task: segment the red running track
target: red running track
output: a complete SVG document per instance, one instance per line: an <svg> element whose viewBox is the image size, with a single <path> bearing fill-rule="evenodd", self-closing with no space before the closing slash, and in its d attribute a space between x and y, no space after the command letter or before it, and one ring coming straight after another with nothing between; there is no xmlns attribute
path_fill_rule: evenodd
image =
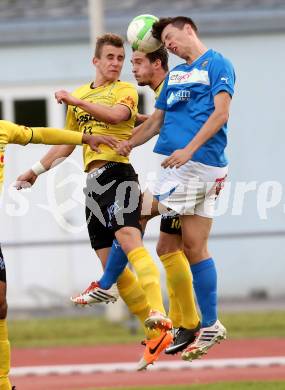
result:
<svg viewBox="0 0 285 390"><path fill-rule="evenodd" d="M19 390L69 390L106 387L118 387L145 385L182 384L207 383L224 381L257 380L285 380L285 366L273 366L262 368L253 367L245 368L205 369L143 372L141 373L133 372L97 373L85 375L80 374L20 377L12 378L13 384L17 385ZM12 367L27 366L106 363L123 362L137 362L141 356L144 347L132 345L120 345L89 347L46 348L30 349L12 349ZM204 359L266 357L275 356L285 356L285 339L253 339L249 340L230 340L214 347ZM177 360L180 356L172 357L162 355L160 360Z"/></svg>

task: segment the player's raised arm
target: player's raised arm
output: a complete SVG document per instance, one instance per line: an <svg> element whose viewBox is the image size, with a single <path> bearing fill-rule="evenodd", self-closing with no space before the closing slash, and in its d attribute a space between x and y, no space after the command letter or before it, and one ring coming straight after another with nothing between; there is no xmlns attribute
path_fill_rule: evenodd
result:
<svg viewBox="0 0 285 390"><path fill-rule="evenodd" d="M97 120L112 124L117 124L123 121L127 121L131 116L131 111L127 106L120 104L116 104L110 107L108 106L96 103L92 103L85 100L79 99L74 96L65 90L61 90L55 93L55 97L58 103L64 103L68 105L76 106L87 112L97 119Z"/></svg>
<svg viewBox="0 0 285 390"><path fill-rule="evenodd" d="M77 145L82 144L82 134L72 131L59 129L55 128L35 127L30 127L19 125L9 121L1 120L0 123L0 128L1 136L5 138L7 144L15 144L26 145L29 143L54 144L54 145L63 144L68 144Z"/></svg>
<svg viewBox="0 0 285 390"><path fill-rule="evenodd" d="M9 121L1 120L0 123L1 140L3 137L3 143L8 144L15 144L26 145L29 143L38 144L61 145L79 145L83 143L89 145L91 149L97 152L100 152L99 147L100 144L105 144L111 147L116 147L117 143L115 138L108 136L94 136L87 134L83 134L77 131L65 130L56 128L42 127L30 127L19 125Z"/></svg>

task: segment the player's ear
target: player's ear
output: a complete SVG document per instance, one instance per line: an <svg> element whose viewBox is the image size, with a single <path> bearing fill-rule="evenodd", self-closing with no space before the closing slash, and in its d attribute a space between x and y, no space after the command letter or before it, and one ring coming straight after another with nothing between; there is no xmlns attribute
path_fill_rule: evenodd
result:
<svg viewBox="0 0 285 390"><path fill-rule="evenodd" d="M161 66L161 60L160 59L156 59L154 62L154 65L156 69L160 68Z"/></svg>
<svg viewBox="0 0 285 390"><path fill-rule="evenodd" d="M98 58L94 56L92 60L93 65L95 65L95 67L98 63Z"/></svg>
<svg viewBox="0 0 285 390"><path fill-rule="evenodd" d="M191 25L189 24L185 24L184 27L185 31L190 35L193 35L193 31L194 31Z"/></svg>

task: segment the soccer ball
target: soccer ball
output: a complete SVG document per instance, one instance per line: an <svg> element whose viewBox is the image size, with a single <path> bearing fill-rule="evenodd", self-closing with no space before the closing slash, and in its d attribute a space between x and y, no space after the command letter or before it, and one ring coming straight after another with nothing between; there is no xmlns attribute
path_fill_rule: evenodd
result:
<svg viewBox="0 0 285 390"><path fill-rule="evenodd" d="M137 50L145 53L149 53L155 51L160 48L162 44L159 40L155 39L152 35L152 28L153 24L159 20L156 16L145 14L147 15L141 15L134 18L130 23L127 30L127 38L133 50Z"/></svg>

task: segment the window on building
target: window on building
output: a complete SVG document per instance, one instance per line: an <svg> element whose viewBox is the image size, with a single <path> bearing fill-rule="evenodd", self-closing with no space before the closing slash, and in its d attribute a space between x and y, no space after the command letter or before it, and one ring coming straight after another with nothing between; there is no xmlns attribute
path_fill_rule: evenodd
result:
<svg viewBox="0 0 285 390"><path fill-rule="evenodd" d="M14 100L14 115L16 123L21 124L28 126L43 126L43 127L47 126L47 103L45 99L33 99L29 100Z"/></svg>
<svg viewBox="0 0 285 390"><path fill-rule="evenodd" d="M138 112L141 114L145 114L146 113L145 106L145 95L140 93L139 94L138 108Z"/></svg>

